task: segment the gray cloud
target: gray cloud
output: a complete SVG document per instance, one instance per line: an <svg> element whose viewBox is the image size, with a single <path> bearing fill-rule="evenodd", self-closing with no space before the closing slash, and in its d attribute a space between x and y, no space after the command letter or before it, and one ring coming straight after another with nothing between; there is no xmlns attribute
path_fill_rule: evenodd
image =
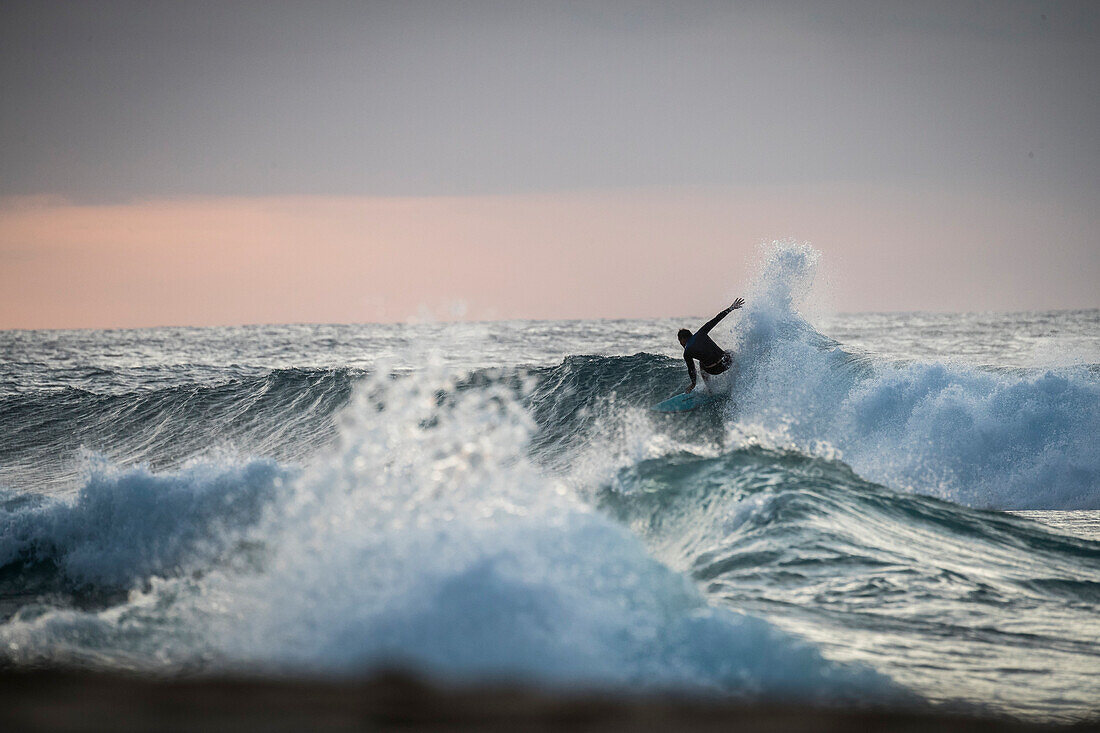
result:
<svg viewBox="0 0 1100 733"><path fill-rule="evenodd" d="M88 201L199 194L467 194L629 186L778 184L850 181L992 190L1006 186L1026 195L1098 199L1100 184L1100 4L1091 2L913 3L859 2L813 3L281 3L5 2L0 10L0 194L57 193Z"/></svg>

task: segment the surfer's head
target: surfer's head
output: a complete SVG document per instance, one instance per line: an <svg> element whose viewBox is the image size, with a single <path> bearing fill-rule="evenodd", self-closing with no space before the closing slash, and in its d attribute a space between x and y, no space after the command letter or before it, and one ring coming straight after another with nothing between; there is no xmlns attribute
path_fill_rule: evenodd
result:
<svg viewBox="0 0 1100 733"><path fill-rule="evenodd" d="M678 340L682 346L686 346L687 341L693 336L692 332L685 328L683 328L678 331Z"/></svg>

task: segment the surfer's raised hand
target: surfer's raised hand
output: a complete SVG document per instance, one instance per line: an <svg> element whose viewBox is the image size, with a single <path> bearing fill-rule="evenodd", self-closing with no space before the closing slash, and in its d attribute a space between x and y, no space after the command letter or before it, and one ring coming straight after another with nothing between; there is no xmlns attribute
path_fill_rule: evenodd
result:
<svg viewBox="0 0 1100 733"><path fill-rule="evenodd" d="M734 310L742 308L744 304L744 299L739 297L733 303L730 308L730 310Z"/></svg>

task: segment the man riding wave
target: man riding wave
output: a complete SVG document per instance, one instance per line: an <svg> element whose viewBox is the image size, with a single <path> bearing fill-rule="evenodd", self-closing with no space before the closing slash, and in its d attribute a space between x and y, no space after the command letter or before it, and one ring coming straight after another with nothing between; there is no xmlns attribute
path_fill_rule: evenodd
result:
<svg viewBox="0 0 1100 733"><path fill-rule="evenodd" d="M684 356L691 382L684 393L689 393L696 387L696 374L694 361L699 360L704 383L708 384L708 375L718 375L728 370L733 363L732 353L722 350L709 336L710 330L732 311L741 308L744 303L744 298L737 298L731 305L705 324L694 334L686 328L680 329L678 333L679 342L684 348Z"/></svg>

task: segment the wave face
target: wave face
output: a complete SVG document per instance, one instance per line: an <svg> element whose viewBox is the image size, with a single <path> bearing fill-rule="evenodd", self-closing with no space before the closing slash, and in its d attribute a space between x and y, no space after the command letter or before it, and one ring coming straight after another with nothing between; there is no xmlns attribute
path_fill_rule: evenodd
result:
<svg viewBox="0 0 1100 733"><path fill-rule="evenodd" d="M211 375L208 382L99 392L77 387L0 392L0 430L5 438L0 448L0 485L33 486L38 490L72 487L88 470L87 450L117 463L144 464L154 469L175 468L186 460L214 449L293 460L302 458L335 438L332 416L348 399L356 373L349 370L283 369L256 375L244 373Z"/></svg>
<svg viewBox="0 0 1100 733"><path fill-rule="evenodd" d="M1100 594L1100 542L1059 534L1046 526L1009 514L972 510L929 497L901 494L863 480L842 462L789 451L752 446L705 456L687 452L646 460L621 470L599 499L602 506L645 539L668 565L692 576L713 600L772 620L815 641L834 658L855 658L938 700L962 695L980 703L995 689L1012 688L1016 710L1089 711L1086 699L1100 692L1096 682ZM1028 679L1027 685L1005 684L1005 674Z"/></svg>
<svg viewBox="0 0 1100 733"><path fill-rule="evenodd" d="M397 663L450 679L521 677L545 684L687 689L729 695L849 702L885 700L975 705L1042 719L1074 719L1090 713L1100 694L1100 451L1100 313L853 316L812 325L800 311L812 285L817 253L788 243L767 251L745 307L715 331L737 354L737 369L721 381L729 397L688 414L662 414L647 409L687 383L673 340L680 321L217 329L0 334L0 438L0 664L66 664L140 670L267 670L345 675Z"/></svg>

